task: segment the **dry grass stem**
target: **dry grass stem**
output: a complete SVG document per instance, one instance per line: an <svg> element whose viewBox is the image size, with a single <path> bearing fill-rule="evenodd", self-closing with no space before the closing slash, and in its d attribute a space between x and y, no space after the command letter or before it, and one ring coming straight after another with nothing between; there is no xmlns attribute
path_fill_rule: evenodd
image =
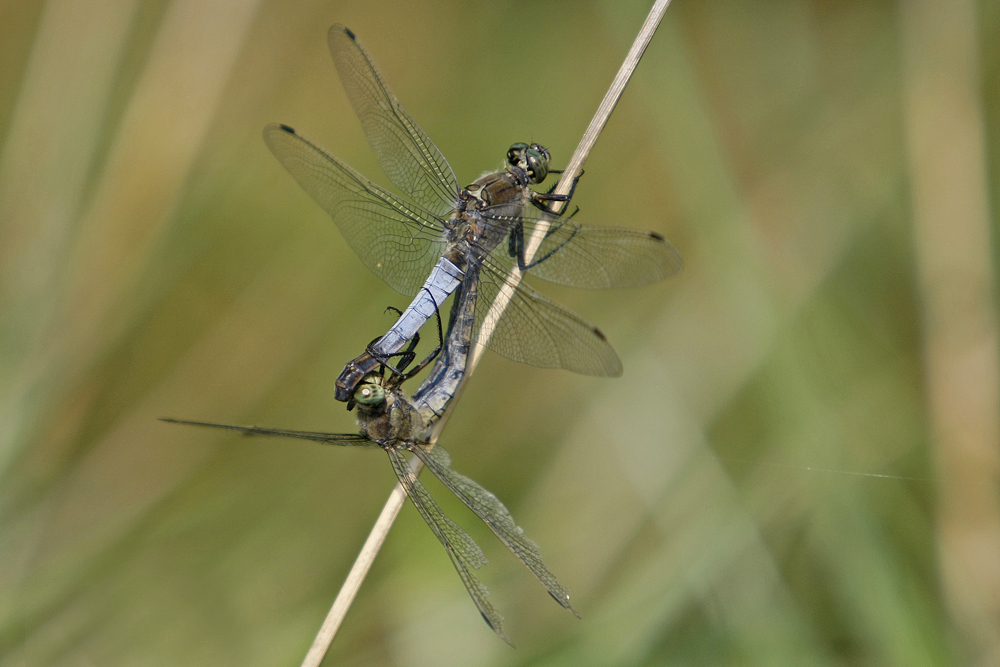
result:
<svg viewBox="0 0 1000 667"><path fill-rule="evenodd" d="M1000 664L1000 505L996 496L1000 474L998 402L998 328L992 292L996 274L991 257L988 178L985 172L983 102L981 98L975 2L959 0L950 3L904 2L902 16L908 140L912 188L915 248L924 322L923 349L927 401L940 483L937 513L938 545L942 570L942 589L968 653L969 664Z"/></svg>
<svg viewBox="0 0 1000 667"><path fill-rule="evenodd" d="M401 485L397 483L353 565L314 641L302 663L302 667L319 667L391 527L406 500L406 495ZM648 15L624 61L580 142L554 191L558 194L569 194L574 179L582 172L583 165L607 122L671 1L657 0ZM489 315L485 318L470 357L465 376L444 414L435 425L430 440L431 444L435 443L448 420L466 382L478 364L497 319L501 316L523 275L515 265L507 282L507 287L498 294ZM525 259L529 263L544 237L545 226L539 224L526 244ZM419 459L413 458L409 466L415 475L419 473L423 466Z"/></svg>

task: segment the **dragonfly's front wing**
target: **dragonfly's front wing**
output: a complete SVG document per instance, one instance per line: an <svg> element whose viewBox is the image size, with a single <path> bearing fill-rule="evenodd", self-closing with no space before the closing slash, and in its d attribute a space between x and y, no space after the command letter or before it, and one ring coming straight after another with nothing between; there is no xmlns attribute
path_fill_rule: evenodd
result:
<svg viewBox="0 0 1000 667"><path fill-rule="evenodd" d="M376 185L349 166L327 152L289 126L270 124L264 128L263 135L266 144L300 185L334 220L345 239L366 266L397 291L409 295L415 295L446 247L443 237L445 224L440 218Z"/></svg>
<svg viewBox="0 0 1000 667"><path fill-rule="evenodd" d="M452 208L460 187L453 171L442 153L404 109L383 79L371 58L351 31L342 25L336 24L328 31L328 46L346 92L363 126L365 133L381 167L391 181L420 206L439 215L446 215Z"/></svg>

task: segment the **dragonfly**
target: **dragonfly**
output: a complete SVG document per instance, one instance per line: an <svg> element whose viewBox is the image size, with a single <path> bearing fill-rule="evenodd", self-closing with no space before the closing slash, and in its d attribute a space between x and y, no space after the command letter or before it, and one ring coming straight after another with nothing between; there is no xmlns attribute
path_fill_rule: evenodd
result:
<svg viewBox="0 0 1000 667"><path fill-rule="evenodd" d="M552 173L549 150L538 144L514 143L501 170L484 175L463 189L444 155L401 105L355 34L339 23L328 31L328 46L346 92L383 172L406 196L398 196L371 181L286 124L269 124L262 133L269 148L305 191L331 216L347 241L366 266L398 292L416 296L388 332L347 365L336 383L336 400L349 401L361 379L404 347L473 268L480 273L475 322L495 321L486 346L505 357L535 366L561 368L592 376L621 376L622 363L601 330L512 276L513 268L558 284L591 289L642 286L678 273L683 264L678 250L659 233L623 228L580 225L569 215L556 215L548 207L555 202L565 207L571 196L533 190ZM543 241L529 259L526 241L539 234ZM504 310L495 312L501 292L511 297Z"/></svg>
<svg viewBox="0 0 1000 667"><path fill-rule="evenodd" d="M442 446L428 443L431 429L451 399L464 374L473 329L478 277L473 273L459 286L446 343L442 339L439 314L438 327L440 356L428 377L410 400L400 386L437 355L437 350L407 372L419 338L415 336L401 354L396 369L385 365L365 376L355 389L351 398L357 406L356 418L360 432L351 434L315 432L163 418L166 422L231 430L249 436L266 436L302 439L329 445L380 447L387 453L396 476L418 512L444 547L470 596L488 626L508 643L513 644L503 629L503 618L487 599L488 589L472 572L488 562L482 550L469 534L445 514L414 473L405 457L406 452L412 453L453 493L482 520L543 585L550 595L562 606L579 617L570 604L570 595L544 563L538 545L525 536L504 504L492 493L471 479L451 469L450 455Z"/></svg>

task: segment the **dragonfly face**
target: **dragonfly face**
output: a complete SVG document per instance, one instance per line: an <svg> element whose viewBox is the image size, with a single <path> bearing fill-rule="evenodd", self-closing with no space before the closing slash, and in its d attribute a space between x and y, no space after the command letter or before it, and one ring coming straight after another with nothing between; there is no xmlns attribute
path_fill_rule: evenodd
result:
<svg viewBox="0 0 1000 667"><path fill-rule="evenodd" d="M392 380L397 376L392 376L386 381L377 373L366 376L354 392L353 398L357 405L357 422L360 433L385 448L392 448L403 442L414 442L425 438L425 426L423 418Z"/></svg>
<svg viewBox="0 0 1000 667"><path fill-rule="evenodd" d="M538 144L515 143L509 149L507 155L507 164L518 167L524 170L529 175L531 184L540 184L547 178L549 171L550 155L548 150Z"/></svg>
<svg viewBox="0 0 1000 667"><path fill-rule="evenodd" d="M363 406L376 406L386 401L386 394L384 384L379 376L369 376L366 381L361 383L355 391L353 396L356 403Z"/></svg>

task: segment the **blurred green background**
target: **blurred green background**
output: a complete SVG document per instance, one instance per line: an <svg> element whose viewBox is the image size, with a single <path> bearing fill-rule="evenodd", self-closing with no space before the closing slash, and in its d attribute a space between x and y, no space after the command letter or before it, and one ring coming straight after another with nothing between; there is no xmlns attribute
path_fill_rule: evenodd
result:
<svg viewBox="0 0 1000 667"><path fill-rule="evenodd" d="M592 155L575 199L580 221L656 230L672 240L686 257L685 273L667 283L613 294L537 286L603 328L624 360L625 377L611 381L529 368L487 353L441 439L459 469L504 499L572 596L582 621L563 611L473 515L429 479L431 493L483 546L492 563L480 572L518 648L510 649L483 624L439 544L410 505L404 508L326 659L337 665L1000 665L1000 576L993 231L1000 160L1000 6L995 2L675 1ZM339 21L356 31L409 111L443 150L463 183L498 165L511 142L533 140L550 147L556 164L566 163L646 14L648 2L279 2L240 0L0 2L0 665L298 665L395 480L381 452L239 438L156 422L162 416L342 432L355 428L331 386L343 365L392 322L382 309L408 303L360 265L332 223L266 150L259 131L272 120L293 125L374 180L385 183L336 77L324 36Z"/></svg>

